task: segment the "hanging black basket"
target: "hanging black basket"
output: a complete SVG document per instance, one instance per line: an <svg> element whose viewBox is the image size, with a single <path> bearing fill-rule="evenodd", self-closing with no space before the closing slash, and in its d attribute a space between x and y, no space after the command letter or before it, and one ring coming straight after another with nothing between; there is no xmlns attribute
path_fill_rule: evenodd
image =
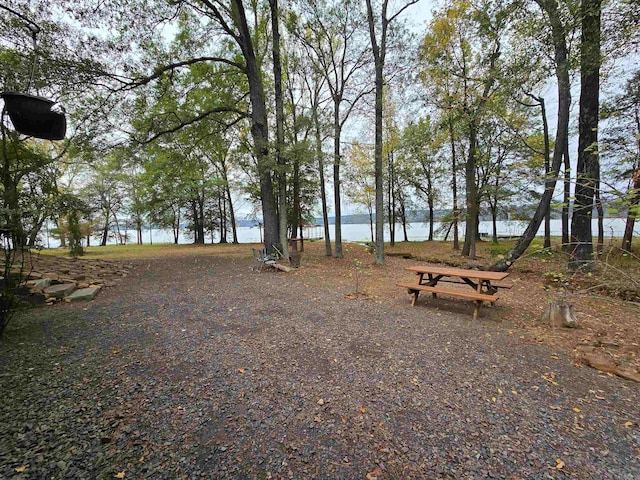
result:
<svg viewBox="0 0 640 480"><path fill-rule="evenodd" d="M60 140L64 139L66 132L66 119L63 107L46 98L25 94L10 92L1 92L0 96L5 102L5 108L16 131L25 135L51 140Z"/></svg>

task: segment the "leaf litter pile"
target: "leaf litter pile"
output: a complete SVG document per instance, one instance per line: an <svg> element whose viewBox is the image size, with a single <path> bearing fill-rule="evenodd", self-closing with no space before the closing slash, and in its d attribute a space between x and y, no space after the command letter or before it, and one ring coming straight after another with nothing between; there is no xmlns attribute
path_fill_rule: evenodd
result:
<svg viewBox="0 0 640 480"><path fill-rule="evenodd" d="M330 279L312 258L299 270L288 274L267 270L252 273L250 256L199 255L135 261L129 277L88 304L64 304L30 311L11 320L0 350L0 387L4 395L0 410L0 478L157 478L162 479L223 478L572 478L635 479L640 477L640 384L575 364L574 353L537 340L534 332L496 319L507 307L483 308L481 321L472 322L467 304L418 305L410 308L407 293L395 287L393 296L384 296L370 287L378 271L371 267L361 293L353 291L353 276L334 270Z"/></svg>

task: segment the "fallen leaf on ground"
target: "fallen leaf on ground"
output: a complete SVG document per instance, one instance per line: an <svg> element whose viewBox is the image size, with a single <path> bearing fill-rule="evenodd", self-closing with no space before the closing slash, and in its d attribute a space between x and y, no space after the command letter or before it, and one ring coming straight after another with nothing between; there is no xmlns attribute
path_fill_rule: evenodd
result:
<svg viewBox="0 0 640 480"><path fill-rule="evenodd" d="M118 473L115 476L115 478L122 479L126 478L125 477L125 472L123 471Z"/></svg>
<svg viewBox="0 0 640 480"><path fill-rule="evenodd" d="M20 466L15 468L15 471L19 473L21 473L25 471L27 467L27 466L23 464L23 465Z"/></svg>
<svg viewBox="0 0 640 480"><path fill-rule="evenodd" d="M382 474L382 470L378 467L375 468L375 469L370 472L369 471L366 475L366 479L369 480L377 480L380 475Z"/></svg>

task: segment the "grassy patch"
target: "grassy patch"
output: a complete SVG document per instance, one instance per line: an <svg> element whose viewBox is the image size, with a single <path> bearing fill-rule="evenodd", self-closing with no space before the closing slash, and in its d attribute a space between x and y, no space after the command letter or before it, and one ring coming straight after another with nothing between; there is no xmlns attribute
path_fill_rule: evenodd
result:
<svg viewBox="0 0 640 480"><path fill-rule="evenodd" d="M96 258L108 260L125 260L147 258L155 258L176 256L197 255L251 255L250 244L208 244L204 245L182 244L160 244L146 245L128 244L126 245L111 245L86 247L84 256L81 258ZM43 250L41 254L59 256L69 256L68 250L64 249L54 249L52 250Z"/></svg>

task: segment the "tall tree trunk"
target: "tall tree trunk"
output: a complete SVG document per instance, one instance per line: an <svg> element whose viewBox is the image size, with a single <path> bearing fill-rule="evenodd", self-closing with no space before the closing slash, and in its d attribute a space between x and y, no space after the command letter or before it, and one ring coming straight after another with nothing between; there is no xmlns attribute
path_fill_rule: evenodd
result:
<svg viewBox="0 0 640 480"><path fill-rule="evenodd" d="M372 46L376 60L375 71L375 145L374 151L375 175L375 205L376 219L375 258L376 264L381 265L385 264L384 237L384 205L383 182L382 154L383 132L383 90L384 86L383 77L383 62L385 61L380 59L380 51L376 43L375 46Z"/></svg>
<svg viewBox="0 0 640 480"><path fill-rule="evenodd" d="M598 136L600 72L600 44L601 0L583 0L581 4L582 29L581 40L581 85L579 119L578 157L576 173L575 199L571 226L572 256L568 265L571 270L584 269L590 270L594 268L592 227L591 222L597 185L599 181L599 159L597 149Z"/></svg>
<svg viewBox="0 0 640 480"><path fill-rule="evenodd" d="M496 37L494 48L490 58L489 76L485 81L482 95L475 110L471 113L472 117L469 123L469 151L465 168L466 203L467 211L465 239L461 255L476 259L476 242L479 237L479 223L480 199L478 193L478 185L476 179L477 150L478 146L477 136L480 120L483 115L490 92L496 80L495 65L501 54L501 45L500 40Z"/></svg>
<svg viewBox="0 0 640 480"><path fill-rule="evenodd" d="M200 216L199 208L197 200L191 200L190 203L191 211L191 215L193 220L193 224L194 244L204 243L204 239L203 236L204 232L202 226L202 220Z"/></svg>
<svg viewBox="0 0 640 480"><path fill-rule="evenodd" d="M278 166L278 199L279 221L279 239L280 249L285 259L289 258L287 237L288 229L287 185L286 170L286 160L283 153L284 141L284 110L282 86L282 70L280 56L279 9L278 11L278 0L269 0L271 15L272 37L272 48L275 98L276 112L276 162Z"/></svg>
<svg viewBox="0 0 640 480"><path fill-rule="evenodd" d="M373 212L370 208L369 213L369 223L370 229L371 243L375 245L375 238L374 221L374 217Z"/></svg>
<svg viewBox="0 0 640 480"><path fill-rule="evenodd" d="M449 117L449 133L451 145L452 163L452 184L451 182L453 201L453 249L457 251L460 249L459 240L459 233L458 229L459 213L457 191L457 165L455 141L454 134L453 121L451 117Z"/></svg>
<svg viewBox="0 0 640 480"><path fill-rule="evenodd" d="M556 139L550 175L545 179L545 188L535 213L517 244L500 260L490 267L491 270L500 271L506 271L526 250L536 235L549 207L554 191L563 157L566 139L568 138L569 110L571 100L568 56L568 52L564 27L556 0L535 0L546 14L551 28L555 54L555 65L558 88L558 105L556 135Z"/></svg>
<svg viewBox="0 0 640 480"><path fill-rule="evenodd" d="M565 252L569 251L569 212L570 198L571 176L571 170L569 152L568 135L564 143L565 143L563 156L564 160L564 173L562 219L561 221L562 225L562 248Z"/></svg>
<svg viewBox="0 0 640 480"><path fill-rule="evenodd" d="M295 155L293 159L292 191L293 201L293 214L291 217L291 226L292 238L300 238L300 251L304 252L304 231L301 205L302 201L300 197L301 186L300 183L300 163L299 156ZM291 135L293 145L299 145L299 124L297 111L297 107L294 96L293 88L290 85L287 90L291 107L290 113Z"/></svg>
<svg viewBox="0 0 640 480"><path fill-rule="evenodd" d="M296 155L296 157L293 162L293 193L294 213L291 228L294 237L299 236L299 238L303 238L303 222L301 206L300 189L300 162ZM297 139L295 139L293 143L297 143Z"/></svg>
<svg viewBox="0 0 640 480"><path fill-rule="evenodd" d="M342 233L341 228L342 224L341 213L341 187L340 174L341 152L340 140L341 136L340 113L339 107L340 101L334 101L334 152L333 171L334 193L334 200L335 218L334 222L335 234L335 241L334 258L343 258L342 245Z"/></svg>
<svg viewBox="0 0 640 480"><path fill-rule="evenodd" d="M429 226L428 241L433 241L434 235L434 205L433 198L429 195L428 202L428 206L429 214L428 212L429 220Z"/></svg>
<svg viewBox="0 0 640 480"><path fill-rule="evenodd" d="M332 256L332 250L329 227L327 199L326 191L324 165L324 158L322 150L322 141L320 124L318 114L318 100L319 92L316 90L314 97L312 109L312 115L314 124L315 136L315 152L318 166L321 198L323 225L325 248L325 255L329 257Z"/></svg>
<svg viewBox="0 0 640 480"><path fill-rule="evenodd" d="M223 188L224 192L225 200L228 206L229 218L229 222L231 227L233 240L232 239L233 244L238 244L237 228L236 224L235 211L232 200L230 185L228 177L228 169L225 156L226 156L226 152L225 155L220 158L220 163L219 172L222 178L224 186Z"/></svg>
<svg viewBox="0 0 640 480"><path fill-rule="evenodd" d="M390 234L390 245L395 246L395 224L396 224L395 207L394 174L393 153L391 149L387 154L388 174L388 191L387 195L388 203L388 218Z"/></svg>
<svg viewBox="0 0 640 480"><path fill-rule="evenodd" d="M109 221L110 215L108 210L105 215L105 223L103 227L102 234L101 243L100 241L100 246L106 246L108 238L109 228Z"/></svg>
<svg viewBox="0 0 640 480"><path fill-rule="evenodd" d="M218 200L220 207L219 217L220 227L220 239L219 243L224 244L228 243L228 217L227 210L226 189L226 185L222 185L218 192ZM212 244L213 242L213 233L212 235Z"/></svg>
<svg viewBox="0 0 640 480"><path fill-rule="evenodd" d="M461 255L476 259L476 242L478 234L479 202L477 189L476 174L477 150L477 125L475 120L471 120L469 127L469 151L467 160L465 166L466 207L467 214L466 219L465 239Z"/></svg>
<svg viewBox="0 0 640 480"><path fill-rule="evenodd" d="M595 204L597 212L597 226L598 230L597 247L597 255L598 257L602 254L604 245L604 211L600 195L600 182L597 183L595 194Z"/></svg>
<svg viewBox="0 0 640 480"><path fill-rule="evenodd" d="M622 241L622 248L630 252L631 250L635 221L637 217L640 204L640 168L635 170L630 187L630 193L629 198L630 198L624 234Z"/></svg>
<svg viewBox="0 0 640 480"><path fill-rule="evenodd" d="M493 243L497 244L498 243L497 222L497 205L493 204L491 205L492 227L492 239Z"/></svg>
<svg viewBox="0 0 640 480"><path fill-rule="evenodd" d="M281 249L277 212L275 203L272 176L272 171L269 160L269 141L267 117L264 88L253 46L253 41L248 25L242 0L231 0L232 17L238 32L236 40L242 51L245 62L245 72L249 86L249 95L251 106L251 131L254 147L254 152L257 162L264 227L264 242L268 252L273 253L275 248Z"/></svg>
<svg viewBox="0 0 640 480"><path fill-rule="evenodd" d="M179 241L180 226L181 216L181 211L180 207L176 207L178 208L174 208L174 214L173 218L174 218L172 227L174 240L174 244L178 245Z"/></svg>
<svg viewBox="0 0 640 480"><path fill-rule="evenodd" d="M402 224L404 242L408 242L407 222L407 218L406 205L404 195L401 195L399 200Z"/></svg>
<svg viewBox="0 0 640 480"><path fill-rule="evenodd" d="M385 262L384 241L384 224L383 165L382 153L383 141L383 94L384 82L383 73L385 57L387 19L386 14L387 0L383 2L381 44L379 45L376 35L372 4L371 0L366 0L368 25L369 25L370 39L374 61L375 79L375 145L374 149L375 193L375 220L376 224L375 251L375 263L382 266Z"/></svg>

